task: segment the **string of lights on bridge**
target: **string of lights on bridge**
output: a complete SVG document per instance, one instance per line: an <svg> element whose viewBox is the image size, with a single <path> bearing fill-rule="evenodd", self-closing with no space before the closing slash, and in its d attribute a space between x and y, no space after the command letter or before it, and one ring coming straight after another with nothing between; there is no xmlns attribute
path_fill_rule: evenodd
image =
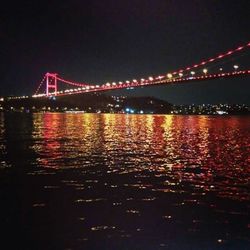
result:
<svg viewBox="0 0 250 250"><path fill-rule="evenodd" d="M226 58L246 49L250 47L250 41L246 44L238 47L234 49L202 61L196 64L168 73L164 75L160 75L156 77L151 76L137 80L137 79L115 82L109 82L99 85L98 83L97 85L66 80L55 73L46 73L43 78L38 87L35 93L32 97L36 98L39 97L45 97L58 96L82 93L91 92L103 91L126 88L142 87L147 86L171 83L176 83L197 81L213 79L220 78L233 77L250 75L250 69L243 70L239 70L239 65L237 64L231 65L233 70L229 72L224 72L221 66L218 73L209 73L207 65ZM63 83L74 87L74 88L63 90L58 91L57 87L59 81ZM39 93L39 92L43 85L46 81L46 93ZM13 97L13 99L18 98L28 98L26 95L21 97Z"/></svg>

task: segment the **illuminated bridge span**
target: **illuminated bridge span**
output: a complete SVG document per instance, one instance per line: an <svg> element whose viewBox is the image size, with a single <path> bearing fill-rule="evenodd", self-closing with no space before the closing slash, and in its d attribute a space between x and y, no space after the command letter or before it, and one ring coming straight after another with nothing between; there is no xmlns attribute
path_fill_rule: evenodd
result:
<svg viewBox="0 0 250 250"><path fill-rule="evenodd" d="M33 97L45 97L69 95L82 93L103 91L119 89L140 87L175 83L190 82L205 80L209 80L221 78L227 78L249 76L250 74L250 67L246 66L245 69L237 64L239 57L246 56L242 52L250 48L250 41L248 43L211 58L204 60L199 63L179 70L154 77L154 76L145 77L138 80L137 79L115 82L110 82L103 84L93 84L78 82L67 80L61 77L56 73L46 73L39 85ZM58 87L59 83L71 86L71 88L59 90ZM45 84L45 90L41 93L41 89Z"/></svg>

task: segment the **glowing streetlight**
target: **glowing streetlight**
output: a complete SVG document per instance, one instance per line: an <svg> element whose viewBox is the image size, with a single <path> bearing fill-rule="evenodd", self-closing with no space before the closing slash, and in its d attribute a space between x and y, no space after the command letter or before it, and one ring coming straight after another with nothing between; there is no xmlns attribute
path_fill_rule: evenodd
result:
<svg viewBox="0 0 250 250"><path fill-rule="evenodd" d="M151 81L153 81L155 79L152 77L147 78Z"/></svg>
<svg viewBox="0 0 250 250"><path fill-rule="evenodd" d="M195 71L192 71L190 72L192 76L195 75Z"/></svg>
<svg viewBox="0 0 250 250"><path fill-rule="evenodd" d="M170 80L173 76L171 73L168 73L167 76Z"/></svg>
<svg viewBox="0 0 250 250"><path fill-rule="evenodd" d="M208 70L205 68L204 70L203 68L203 73L206 74L207 74Z"/></svg>
<svg viewBox="0 0 250 250"><path fill-rule="evenodd" d="M179 73L179 77L183 77L183 73Z"/></svg>
<svg viewBox="0 0 250 250"><path fill-rule="evenodd" d="M233 66L236 71L239 67L238 65L237 65L235 65Z"/></svg>

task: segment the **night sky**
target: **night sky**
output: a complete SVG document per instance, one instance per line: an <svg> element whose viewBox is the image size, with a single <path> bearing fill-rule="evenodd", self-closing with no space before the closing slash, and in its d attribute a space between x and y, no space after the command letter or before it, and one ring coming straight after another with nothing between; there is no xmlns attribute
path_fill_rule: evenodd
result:
<svg viewBox="0 0 250 250"><path fill-rule="evenodd" d="M46 72L56 72L66 79L97 84L113 81L127 80L166 73L195 63L246 43L250 40L250 0L116 0L95 0L45 1L9 1L1 5L0 28L0 60L1 66L0 95L32 95ZM153 95L177 104L226 102L233 103L245 103L250 104L250 77L242 79L231 79L148 88L118 92L121 93L143 95ZM248 48L244 56L236 58L232 63L239 63L240 67L244 68L247 62L250 67L250 53Z"/></svg>

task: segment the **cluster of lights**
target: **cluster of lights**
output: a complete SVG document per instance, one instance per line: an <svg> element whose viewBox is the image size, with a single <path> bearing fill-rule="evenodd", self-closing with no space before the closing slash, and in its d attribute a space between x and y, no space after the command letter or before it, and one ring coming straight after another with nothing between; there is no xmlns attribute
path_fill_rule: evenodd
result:
<svg viewBox="0 0 250 250"><path fill-rule="evenodd" d="M30 97L28 96L16 96L12 97L8 97L7 99L10 100L22 99L26 99Z"/></svg>
<svg viewBox="0 0 250 250"><path fill-rule="evenodd" d="M134 114L137 112L135 110L130 108L126 108L125 111L126 114ZM144 114L144 112L145 111L141 110L136 113L138 114Z"/></svg>
<svg viewBox="0 0 250 250"><path fill-rule="evenodd" d="M46 94L36 94L32 95L33 98L37 98L46 96Z"/></svg>
<svg viewBox="0 0 250 250"><path fill-rule="evenodd" d="M35 95L37 95L39 90L40 90L41 87L45 80L46 76L46 74L45 74L38 87L36 91L35 90Z"/></svg>
<svg viewBox="0 0 250 250"><path fill-rule="evenodd" d="M95 91L99 89L100 87L100 85L90 85L80 88L76 88L68 89L60 91L54 92L49 93L49 96L60 96L68 94L77 93L81 93ZM46 96L44 93L42 96ZM38 96L34 96L32 97L36 97Z"/></svg>
<svg viewBox="0 0 250 250"><path fill-rule="evenodd" d="M155 81L156 81L160 80L164 78L164 76L159 76L154 78L154 77L151 76L147 79L141 78L140 80L134 79L130 81L129 80L123 81L125 82L119 81L118 83L114 82L113 81L112 83L108 82L100 86L107 89L107 88L112 89L114 87L120 88L123 87L138 86L138 85L142 86L147 84L151 84Z"/></svg>
<svg viewBox="0 0 250 250"><path fill-rule="evenodd" d="M206 75L208 73L208 69L206 68L205 68L201 71ZM234 70L238 70L239 69L239 65L235 65L233 66ZM193 77L196 73L195 71L191 71L190 73ZM183 77L183 73L179 73L179 76L182 77ZM219 68L219 71L223 71L223 68Z"/></svg>
<svg viewBox="0 0 250 250"><path fill-rule="evenodd" d="M245 70L241 71L237 71L224 73L212 74L208 75L206 74L202 76L193 77L195 76L188 77L184 78L180 78L174 79L170 82L181 82L193 80L202 80L218 78L234 76L246 75L250 74L250 70Z"/></svg>
<svg viewBox="0 0 250 250"><path fill-rule="evenodd" d="M250 47L250 43L249 41L246 45L240 46L233 50L228 51L215 57L211 58L207 60L205 60L199 63L189 67L184 68L186 69L181 69L172 73L174 75L179 73L183 73L185 71L189 71L191 70L207 64L223 58L231 55L237 52L247 48L248 47Z"/></svg>
<svg viewBox="0 0 250 250"><path fill-rule="evenodd" d="M135 112L136 111L130 108L127 108L125 109L126 113L134 114Z"/></svg>

